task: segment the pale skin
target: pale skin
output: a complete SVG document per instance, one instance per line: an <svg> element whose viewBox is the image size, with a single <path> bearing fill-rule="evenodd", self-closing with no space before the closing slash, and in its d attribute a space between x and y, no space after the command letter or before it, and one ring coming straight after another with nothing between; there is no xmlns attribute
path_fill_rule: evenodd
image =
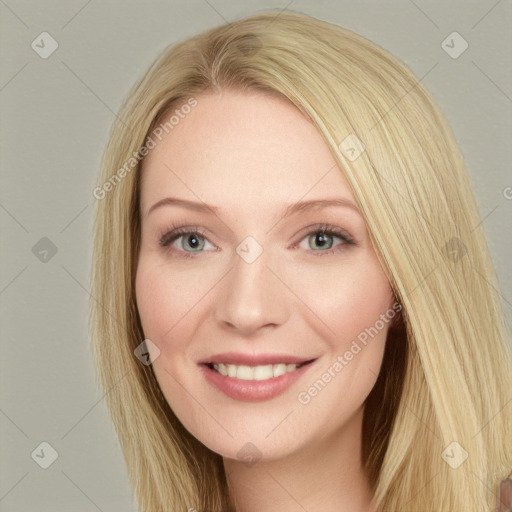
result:
<svg viewBox="0 0 512 512"><path fill-rule="evenodd" d="M382 362L389 322L305 405L298 400L299 393L305 392L344 354L362 331L372 326L393 304L393 293L372 246L366 226L345 178L315 127L294 107L282 99L260 93L224 91L197 97L198 105L151 151L144 163L140 200L142 234L136 281L137 304L145 336L157 345L161 354L152 363L159 385L176 416L199 441L223 457L232 501L240 512L282 511L367 512L372 495L361 462L361 428L365 399L373 388ZM228 351L251 353L285 353L315 360L306 373L282 394L261 402L244 402L229 397L205 380L197 361ZM342 204L300 211L283 218L283 209L300 201L340 199ZM254 238L264 251L254 262L246 263L235 250L248 235ZM216 214L168 204L149 209L168 196L217 207ZM171 230L170 223L189 228L192 234L182 235L163 248L158 241ZM251 466L240 460L239 451L250 441L262 456ZM319 227L326 224L347 234L352 245L337 234L318 239Z"/></svg>

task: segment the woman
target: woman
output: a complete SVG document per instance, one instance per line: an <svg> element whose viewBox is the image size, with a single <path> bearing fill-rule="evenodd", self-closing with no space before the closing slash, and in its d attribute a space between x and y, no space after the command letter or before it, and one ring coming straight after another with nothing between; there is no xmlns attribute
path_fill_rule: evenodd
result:
<svg viewBox="0 0 512 512"><path fill-rule="evenodd" d="M299 14L262 13L206 32L165 50L131 92L112 130L98 185L91 304L92 345L100 380L139 502L143 511L370 510L492 510L498 484L512 469L510 388L512 383L510 348L495 277L463 158L445 118L417 78L390 53L348 30Z"/></svg>

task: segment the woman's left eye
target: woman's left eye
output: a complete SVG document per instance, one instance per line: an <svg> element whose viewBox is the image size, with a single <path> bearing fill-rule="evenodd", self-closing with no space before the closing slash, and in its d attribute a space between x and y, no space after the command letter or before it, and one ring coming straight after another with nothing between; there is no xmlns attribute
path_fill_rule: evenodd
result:
<svg viewBox="0 0 512 512"><path fill-rule="evenodd" d="M341 250L347 245L354 245L355 243L349 235L343 231L333 226L320 226L303 238L299 246L307 250L318 253L317 255L331 254ZM334 245L334 239L338 239L340 242L336 245ZM301 244L306 241L306 248Z"/></svg>
<svg viewBox="0 0 512 512"><path fill-rule="evenodd" d="M344 231L331 225L322 225L316 227L300 240L299 246L308 251L321 255L332 254L341 250L348 245L355 245L355 241ZM194 253L206 252L204 247L208 244L215 248L215 246L205 237L205 233L200 228L195 227L191 228L179 228L165 234L161 238L159 242L160 246L181 256L189 258L194 257ZM339 243L334 246L334 239L338 239ZM307 246L302 246L303 242L306 242ZM176 245L182 246L178 249ZM180 239L182 243L177 243Z"/></svg>

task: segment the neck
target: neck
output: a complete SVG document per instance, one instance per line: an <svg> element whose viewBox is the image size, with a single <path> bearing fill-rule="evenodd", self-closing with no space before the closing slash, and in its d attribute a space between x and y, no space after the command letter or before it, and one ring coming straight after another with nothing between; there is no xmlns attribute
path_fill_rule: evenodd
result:
<svg viewBox="0 0 512 512"><path fill-rule="evenodd" d="M314 441L306 447L279 459L268 460L262 459L250 467L238 460L224 459L224 465L227 477L233 509L237 512L261 512L261 510L279 510L283 512L294 512L300 510L330 512L369 512L372 495L361 461L361 436L363 407L341 429Z"/></svg>

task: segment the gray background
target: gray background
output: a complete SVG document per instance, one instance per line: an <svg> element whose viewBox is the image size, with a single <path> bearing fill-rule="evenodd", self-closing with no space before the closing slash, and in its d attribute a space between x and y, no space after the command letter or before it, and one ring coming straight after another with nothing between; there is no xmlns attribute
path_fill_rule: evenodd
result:
<svg viewBox="0 0 512 512"><path fill-rule="evenodd" d="M59 2L0 0L2 64L0 81L2 186L0 198L0 220L2 228L2 259L0 282L2 334L0 432L1 438L0 511L104 511L135 510L120 448L94 377L87 330L87 306L90 268L93 194L100 159L114 115L130 87L165 46L203 30L266 8L291 8L346 27L373 40L405 61L430 89L451 122L467 160L499 280L508 320L512 319L511 224L512 199L511 152L512 128L512 57L511 2L490 0L457 2L431 1L286 1L182 0L153 2L81 0ZM458 31L470 46L457 60L450 57L440 45L451 32ZM58 457L48 469L42 469L30 455L45 440L58 452ZM45 60L30 45L43 31L49 32L60 46ZM44 253L53 243L57 254Z"/></svg>

